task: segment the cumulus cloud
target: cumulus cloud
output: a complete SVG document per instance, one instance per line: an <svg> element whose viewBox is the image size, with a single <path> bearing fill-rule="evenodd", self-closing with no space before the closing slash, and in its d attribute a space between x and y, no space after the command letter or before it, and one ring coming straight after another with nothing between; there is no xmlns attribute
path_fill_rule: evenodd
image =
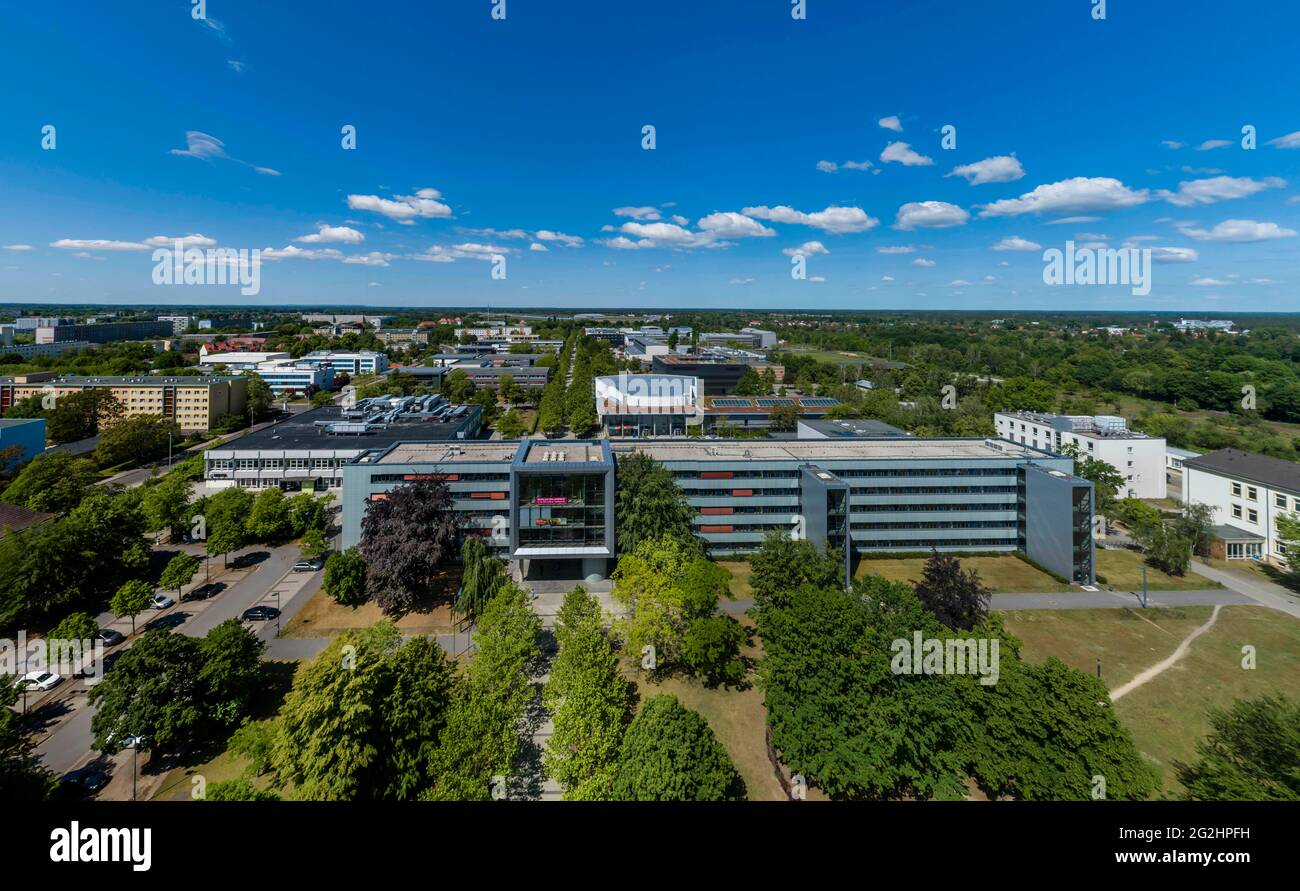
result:
<svg viewBox="0 0 1300 891"><path fill-rule="evenodd" d="M661 214L658 208L647 206L624 206L613 209L614 216L630 218L639 221L657 221L661 219Z"/></svg>
<svg viewBox="0 0 1300 891"><path fill-rule="evenodd" d="M816 168L820 171L830 173L834 173L841 169L862 171L870 169L874 166L871 161L867 160L859 161L847 161L840 163L824 160L817 162Z"/></svg>
<svg viewBox="0 0 1300 891"><path fill-rule="evenodd" d="M970 217L969 213L956 205L939 201L909 202L901 206L897 213L895 227L900 230L911 230L921 228L949 228L964 225Z"/></svg>
<svg viewBox="0 0 1300 891"><path fill-rule="evenodd" d="M402 225L413 225L416 219L425 218L446 218L451 216L451 208L441 201L442 195L437 189L423 188L416 191L414 195L396 195L393 200L373 195L350 194L347 198L347 204L351 209L378 213Z"/></svg>
<svg viewBox="0 0 1300 891"><path fill-rule="evenodd" d="M364 235L358 230L344 226L336 226L320 225L316 233L306 235L293 239L300 243L336 243L357 244L364 241Z"/></svg>
<svg viewBox="0 0 1300 891"><path fill-rule="evenodd" d="M1278 177L1267 177L1261 180L1257 180L1247 177L1216 176L1211 178L1180 182L1178 191L1158 190L1156 195L1172 204L1183 207L1248 197L1264 190L1274 188L1284 188L1287 184L1285 180Z"/></svg>
<svg viewBox="0 0 1300 891"><path fill-rule="evenodd" d="M294 245L290 245L279 249L268 247L261 249L261 259L274 261L295 259L308 260L343 260L345 256L339 251L333 248L321 249L308 249L300 248Z"/></svg>
<svg viewBox="0 0 1300 891"><path fill-rule="evenodd" d="M960 176L966 179L970 185L978 185L990 183L1008 182L1018 180L1025 176L1025 172L1019 160L1013 155L1007 156L994 156L974 163L955 167L947 176Z"/></svg>
<svg viewBox="0 0 1300 891"><path fill-rule="evenodd" d="M1271 145L1277 148L1288 149L1293 149L1300 148L1300 131L1296 131L1268 141L1267 144Z"/></svg>
<svg viewBox="0 0 1300 891"><path fill-rule="evenodd" d="M584 244L584 240L578 236L569 235L564 233L550 230L537 230L536 237L538 241L558 243L562 244L567 247L580 247Z"/></svg>
<svg viewBox="0 0 1300 891"><path fill-rule="evenodd" d="M887 163L892 162L899 163L905 166L927 166L935 164L933 159L918 153L912 149L908 143L902 142L890 142L880 155L880 160Z"/></svg>
<svg viewBox="0 0 1300 891"><path fill-rule="evenodd" d="M760 206L743 208L742 212L745 216L775 222L805 225L835 234L853 233L866 231L878 225L879 220L870 216L860 208L852 206L830 206L821 211L810 213L801 212L788 206Z"/></svg>
<svg viewBox="0 0 1300 891"><path fill-rule="evenodd" d="M630 250L664 248L675 249L688 249L726 246L727 242L718 241L714 234L709 232L696 232L673 223L659 222L642 223L638 222L623 223L619 230L623 234L605 241L606 246L620 250Z"/></svg>
<svg viewBox="0 0 1300 891"><path fill-rule="evenodd" d="M1010 251L1038 251L1042 249L1040 244L1025 239L1018 236L1007 236L991 247L992 250L1001 252Z"/></svg>
<svg viewBox="0 0 1300 891"><path fill-rule="evenodd" d="M900 120L898 116L892 115L880 119L878 123L880 127L897 132L902 132L903 128Z"/></svg>
<svg viewBox="0 0 1300 891"><path fill-rule="evenodd" d="M1016 199L1004 199L984 206L980 213L982 218L1019 215L1029 213L1060 213L1110 211L1144 204L1149 198L1148 190L1132 190L1116 179L1101 177L1077 177L1042 185Z"/></svg>
<svg viewBox="0 0 1300 891"><path fill-rule="evenodd" d="M373 251L368 253L359 255L351 255L344 258L342 262L351 265L360 265L386 267L389 266L389 262L395 255L389 253Z"/></svg>
<svg viewBox="0 0 1300 891"><path fill-rule="evenodd" d="M32 251L33 249L32 245L22 244L12 244L10 245L5 245L4 250L15 252L23 252Z"/></svg>
<svg viewBox="0 0 1300 891"><path fill-rule="evenodd" d="M912 265L914 266L926 268L931 268L937 265L935 261L925 258L918 258L912 261Z"/></svg>
<svg viewBox="0 0 1300 891"><path fill-rule="evenodd" d="M1196 262L1199 258L1199 252L1192 248L1179 247L1153 246L1151 249L1153 262L1162 263L1181 263ZM1135 246L1126 243L1125 247Z"/></svg>
<svg viewBox="0 0 1300 891"><path fill-rule="evenodd" d="M829 250L819 241L813 241L806 242L797 247L783 249L782 253L787 256L809 256L819 254L828 254Z"/></svg>
<svg viewBox="0 0 1300 891"><path fill-rule="evenodd" d="M534 242L530 244L529 250L533 252L549 252L549 249L543 245L537 242Z"/></svg>
<svg viewBox="0 0 1300 891"><path fill-rule="evenodd" d="M154 247L174 247L177 241L181 242L182 248L187 249L193 247L207 248L216 246L217 241L201 234L189 234L184 236L155 236L145 239L144 244Z"/></svg>
<svg viewBox="0 0 1300 891"><path fill-rule="evenodd" d="M473 243L462 243L448 247L435 244L426 250L416 254L410 255L410 259L427 262L452 263L459 259L491 260L497 256L502 256L515 251L511 248L489 244Z"/></svg>
<svg viewBox="0 0 1300 891"><path fill-rule="evenodd" d="M736 212L718 212L707 215L696 222L698 229L720 238L767 237L776 235L775 230L764 226L750 217Z"/></svg>
<svg viewBox="0 0 1300 891"><path fill-rule="evenodd" d="M1296 230L1284 228L1275 223L1230 219L1217 224L1208 230L1192 224L1183 224L1178 228L1181 233L1196 240L1235 243L1245 243L1265 241L1297 236Z"/></svg>

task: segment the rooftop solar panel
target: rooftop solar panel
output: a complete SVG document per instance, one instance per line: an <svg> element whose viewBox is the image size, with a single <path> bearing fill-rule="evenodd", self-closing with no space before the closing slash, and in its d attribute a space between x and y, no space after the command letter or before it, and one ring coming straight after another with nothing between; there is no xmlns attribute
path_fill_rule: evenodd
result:
<svg viewBox="0 0 1300 891"><path fill-rule="evenodd" d="M830 407L839 404L839 400L832 398L806 398L801 400L801 404L808 407Z"/></svg>
<svg viewBox="0 0 1300 891"><path fill-rule="evenodd" d="M753 403L750 399L734 398L727 398L719 399L715 398L712 402L715 407L734 408L740 408L751 407Z"/></svg>
<svg viewBox="0 0 1300 891"><path fill-rule="evenodd" d="M787 398L758 398L757 405L764 407L768 407L794 404L794 400Z"/></svg>

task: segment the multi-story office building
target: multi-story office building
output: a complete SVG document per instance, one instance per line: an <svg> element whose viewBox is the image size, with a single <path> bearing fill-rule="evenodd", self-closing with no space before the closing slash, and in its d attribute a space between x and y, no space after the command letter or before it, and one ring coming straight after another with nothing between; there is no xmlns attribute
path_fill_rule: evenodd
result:
<svg viewBox="0 0 1300 891"><path fill-rule="evenodd" d="M414 438L424 441L449 441L472 440L480 434L482 410L478 405L453 405L441 396L366 399L347 409L334 405L315 408L206 452L204 480L209 492L235 486L248 489L279 488L286 491L324 492L342 487L342 465L366 451L371 451Z"/></svg>
<svg viewBox="0 0 1300 891"><path fill-rule="evenodd" d="M412 328L381 329L375 333L379 340L387 346L404 346L408 345L427 346L430 342L430 333L429 329Z"/></svg>
<svg viewBox="0 0 1300 891"><path fill-rule="evenodd" d="M503 322L477 327L460 327L454 329L454 334L458 339L467 336L480 340L502 340L512 343L535 341L539 339L540 335L534 334L532 327L524 325L508 325Z"/></svg>
<svg viewBox="0 0 1300 891"><path fill-rule="evenodd" d="M45 418L29 419L0 419L0 470L7 470L31 460L44 451L46 443ZM21 450L13 455L8 455L6 450L15 449Z"/></svg>
<svg viewBox="0 0 1300 891"><path fill-rule="evenodd" d="M304 355L297 362L330 367L337 373L345 373L351 376L361 375L382 374L388 369L387 357L384 353L371 351L346 352L340 351L316 351Z"/></svg>
<svg viewBox="0 0 1300 891"><path fill-rule="evenodd" d="M771 331L750 327L745 327L740 329L740 333L747 335L755 339L754 347L760 349L770 349L776 346L779 339L777 334Z"/></svg>
<svg viewBox="0 0 1300 891"><path fill-rule="evenodd" d="M1277 531L1277 516L1300 514L1300 465L1289 461L1234 449L1223 449L1183 460L1182 497L1184 505L1205 504L1213 508L1214 527L1211 538L1211 556L1229 560L1250 559L1285 563L1286 551Z"/></svg>
<svg viewBox="0 0 1300 891"><path fill-rule="evenodd" d="M654 357L651 367L652 371L658 374L695 376L703 380L705 395L716 396L733 393L749 366L741 362L720 361L699 356L685 355L663 355Z"/></svg>
<svg viewBox="0 0 1300 891"><path fill-rule="evenodd" d="M698 377L676 375L623 373L618 375L602 376L594 378L594 391L597 414L602 428L612 437L637 437L686 435L689 426L703 426L704 416L703 383Z"/></svg>
<svg viewBox="0 0 1300 891"><path fill-rule="evenodd" d="M172 323L161 321L136 321L92 324L65 324L36 327L35 340L38 345L68 341L87 341L93 343L106 343L124 341L148 340L172 336L175 332Z"/></svg>
<svg viewBox="0 0 1300 891"><path fill-rule="evenodd" d="M0 411L30 396L59 398L88 389L105 389L110 391L122 406L125 415L153 414L174 421L183 432L208 430L225 414L242 414L246 409L246 380L240 377L214 376L168 377L160 376L112 377L62 376L51 371L0 378Z"/></svg>
<svg viewBox="0 0 1300 891"><path fill-rule="evenodd" d="M74 320L70 318L58 317L20 316L14 322L15 328L20 331L34 331L39 328L73 324Z"/></svg>
<svg viewBox="0 0 1300 891"><path fill-rule="evenodd" d="M619 328L606 327L588 327L584 329L584 336L605 341L615 348L623 348L627 334Z"/></svg>
<svg viewBox="0 0 1300 891"><path fill-rule="evenodd" d="M199 359L200 367L209 368L221 365L232 371L252 370L263 364L270 362L291 360L290 353L281 351L255 351L227 350L206 344L200 348Z"/></svg>
<svg viewBox="0 0 1300 891"><path fill-rule="evenodd" d="M1082 456L1104 461L1112 466L1124 477L1125 484L1118 497L1160 499L1166 497L1166 442L1164 438L1152 437L1128 429L1125 418L1114 416L1071 416L1033 412L997 412L994 418L998 436L1033 447L1058 452L1067 445L1074 445Z"/></svg>
<svg viewBox="0 0 1300 891"><path fill-rule="evenodd" d="M295 397L333 388L335 372L329 365L282 359L259 364L250 369L245 369L245 373L254 373L264 381L275 396Z"/></svg>
<svg viewBox="0 0 1300 891"><path fill-rule="evenodd" d="M366 504L404 482L427 477L445 479L468 523L485 533L502 556L530 562L524 572L564 575L579 566L584 577L606 573L616 553L613 505L617 456L641 451L666 466L697 512L696 529L714 556L756 551L767 533L779 529L844 551L847 573L854 556L896 552L1021 552L1057 574L1085 585L1095 581L1092 535L1093 491L1090 482L1072 476L1072 459L996 439L925 439L908 437L878 440L752 441L723 444L679 440L486 442L458 444L401 443L364 453L343 467L343 547L357 544Z"/></svg>

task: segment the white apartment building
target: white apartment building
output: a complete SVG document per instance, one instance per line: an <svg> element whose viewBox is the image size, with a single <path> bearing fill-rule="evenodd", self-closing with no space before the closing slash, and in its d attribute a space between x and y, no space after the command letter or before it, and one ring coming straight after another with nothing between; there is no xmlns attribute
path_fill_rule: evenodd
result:
<svg viewBox="0 0 1300 891"><path fill-rule="evenodd" d="M1229 559L1254 559L1280 563L1285 560L1285 550L1277 535L1277 515L1300 513L1300 465L1289 461L1234 449L1222 449L1183 461L1182 495L1185 504L1202 503L1212 506L1215 526L1211 544L1213 556Z"/></svg>
<svg viewBox="0 0 1300 891"><path fill-rule="evenodd" d="M352 376L363 374L381 374L389 368L386 353L371 351L348 352L344 351L314 351L303 356L298 362L330 367L336 372L346 373Z"/></svg>
<svg viewBox="0 0 1300 891"><path fill-rule="evenodd" d="M1116 469L1124 478L1125 484L1118 494L1119 498L1160 499L1166 497L1166 440L1129 430L1125 418L1115 416L1072 416L1033 412L999 412L994 415L997 436L1013 442L1058 452L1067 445L1074 445L1082 455L1106 462Z"/></svg>

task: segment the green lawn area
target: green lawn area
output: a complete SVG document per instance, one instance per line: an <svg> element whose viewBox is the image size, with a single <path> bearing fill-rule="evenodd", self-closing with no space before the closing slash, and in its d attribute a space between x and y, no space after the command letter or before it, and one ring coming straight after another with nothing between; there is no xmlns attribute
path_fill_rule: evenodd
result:
<svg viewBox="0 0 1300 891"><path fill-rule="evenodd" d="M1141 591L1143 556L1137 551L1104 549L1098 548L1096 552L1096 571L1099 579L1104 578L1106 583L1117 590ZM1190 570L1183 576L1171 576L1148 564L1146 568L1148 590L1159 591L1218 589L1224 587Z"/></svg>
<svg viewBox="0 0 1300 891"><path fill-rule="evenodd" d="M976 570L983 582L995 593L1003 594L1068 592L1077 589L1057 581L1051 576L1011 554L1006 555L959 557L963 568ZM855 579L870 573L877 574L891 580L914 583L921 578L926 557L863 559L856 570Z"/></svg>
<svg viewBox="0 0 1300 891"><path fill-rule="evenodd" d="M1140 751L1161 771L1166 794L1179 792L1173 764L1195 758L1195 744L1209 729L1208 712L1211 707L1227 707L1233 700L1273 693L1300 696L1300 620L1261 606L1223 606L1217 625L1193 643L1184 658L1164 672L1120 699L1115 705L1117 715L1132 733ZM1023 641L1022 657L1037 662L1052 654L1079 670L1095 672L1097 657L1102 658L1102 680L1114 690L1145 669L1168 657L1186 635L1209 619L1213 607L1199 607L1143 610L1114 610L1022 611L1004 613L1007 629ZM1255 646L1258 667L1249 671L1242 667L1242 646Z"/></svg>
<svg viewBox="0 0 1300 891"><path fill-rule="evenodd" d="M845 364L865 364L876 358L864 353L849 351L831 351L801 348L797 346L791 346L788 351L812 358L818 362Z"/></svg>
<svg viewBox="0 0 1300 891"><path fill-rule="evenodd" d="M743 561L718 561L720 565L728 570L731 574L730 590L733 597L737 599L750 599L754 595L749 582L751 570L750 563Z"/></svg>

